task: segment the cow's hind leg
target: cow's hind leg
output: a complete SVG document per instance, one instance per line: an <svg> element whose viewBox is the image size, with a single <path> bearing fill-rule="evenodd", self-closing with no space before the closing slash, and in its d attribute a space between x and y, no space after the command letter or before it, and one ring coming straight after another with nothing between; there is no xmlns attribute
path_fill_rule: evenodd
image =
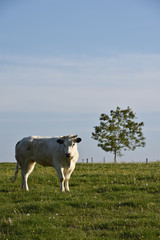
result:
<svg viewBox="0 0 160 240"><path fill-rule="evenodd" d="M28 191L29 190L28 186L28 182L27 181L30 174L33 170L35 165L35 162L31 160L31 161L28 162L28 166L24 169L23 168L21 173L22 175L22 188L27 190Z"/></svg>
<svg viewBox="0 0 160 240"><path fill-rule="evenodd" d="M28 173L21 172L23 173L21 173L22 175L22 188L27 190L28 191L29 190L27 181L28 179Z"/></svg>

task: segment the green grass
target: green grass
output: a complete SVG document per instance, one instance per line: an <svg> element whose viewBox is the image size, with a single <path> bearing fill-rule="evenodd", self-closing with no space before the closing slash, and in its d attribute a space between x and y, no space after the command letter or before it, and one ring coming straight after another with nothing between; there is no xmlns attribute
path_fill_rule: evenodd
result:
<svg viewBox="0 0 160 240"><path fill-rule="evenodd" d="M38 240L53 239L62 240L72 239L76 240L85 239L107 239L111 240L122 239L144 239L151 240L160 239L160 163L158 163L140 164L77 164L76 168L71 177L70 184L71 193L61 193L57 176L54 168L46 168L36 165L35 169L29 178L28 182L30 190L29 193L21 189L21 176L20 172L16 182L12 185L11 180L14 174L15 163L0 163L0 239L17 240Z"/></svg>

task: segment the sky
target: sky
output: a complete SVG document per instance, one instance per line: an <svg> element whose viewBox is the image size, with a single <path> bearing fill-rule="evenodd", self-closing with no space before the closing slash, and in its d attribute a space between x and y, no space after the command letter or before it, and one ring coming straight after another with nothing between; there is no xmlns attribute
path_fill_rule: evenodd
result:
<svg viewBox="0 0 160 240"><path fill-rule="evenodd" d="M123 157L118 158L118 162L145 162L146 158L150 161L160 160L160 31L160 0L154 0L67 0L27 0L0 0L0 130L0 162L15 162L14 152L15 144L24 137L32 135L45 136L59 136L71 134L78 134L83 140L78 145L80 155L79 161L93 158L97 162L102 162L105 156L106 162L113 162L113 154L107 153L97 146L98 142L91 138L95 126L99 125L99 118L102 112L108 114L118 106L122 109L130 107L136 115L138 122L144 121L143 133L146 139L146 147L126 152Z"/></svg>

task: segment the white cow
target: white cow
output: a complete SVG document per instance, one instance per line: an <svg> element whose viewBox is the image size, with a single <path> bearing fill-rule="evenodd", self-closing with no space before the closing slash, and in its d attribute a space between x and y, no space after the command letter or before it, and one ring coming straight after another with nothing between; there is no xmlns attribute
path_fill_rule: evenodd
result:
<svg viewBox="0 0 160 240"><path fill-rule="evenodd" d="M55 137L47 138L49 137L44 137L32 136L24 138L16 144L15 151L15 157L17 161L15 172L15 176L13 182L15 181L18 173L18 166L22 167L21 168L22 180L22 188L29 190L28 186L27 181L29 175L33 170L36 163L37 163L43 166L50 166L55 168L57 172L60 181L60 185L61 191L65 191L65 190L69 191L69 180L79 156L77 148L77 143L81 142L81 138L78 138L78 135L73 136L72 134L67 136ZM65 182L65 187L64 185Z"/></svg>

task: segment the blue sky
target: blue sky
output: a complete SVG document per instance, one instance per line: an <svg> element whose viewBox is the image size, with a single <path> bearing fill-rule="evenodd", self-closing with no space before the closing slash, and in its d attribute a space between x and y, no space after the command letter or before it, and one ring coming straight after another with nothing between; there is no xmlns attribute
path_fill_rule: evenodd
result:
<svg viewBox="0 0 160 240"><path fill-rule="evenodd" d="M113 156L97 147L97 142L90 137L94 126L99 124L99 117L102 112L107 113L118 106L125 109L128 105L136 113L137 121L144 121L144 133L147 143L145 148L140 148L133 152L126 152L124 156L117 161L145 161L146 156L150 161L160 160L159 144L160 140L160 39L160 2L156 0L99 0L85 0L78 1L74 0L62 1L47 0L21 1L1 0L0 5L0 119L1 132L0 141L1 146L0 153L0 161L14 161L14 147L17 141L25 136L36 135L53 136L78 133L83 140L79 145L80 160L93 157L97 161L101 161L105 156L108 161L113 161Z"/></svg>

